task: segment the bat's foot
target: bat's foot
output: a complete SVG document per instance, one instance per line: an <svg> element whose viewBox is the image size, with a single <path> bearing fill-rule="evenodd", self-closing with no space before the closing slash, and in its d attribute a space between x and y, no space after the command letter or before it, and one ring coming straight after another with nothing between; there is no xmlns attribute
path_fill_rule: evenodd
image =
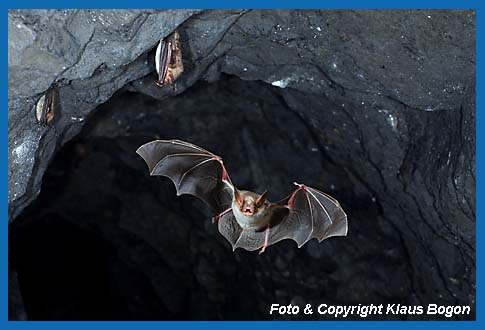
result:
<svg viewBox="0 0 485 330"><path fill-rule="evenodd" d="M268 225L265 231L265 240L263 245L260 251L259 250L259 254L262 254L265 250L268 245L269 237L269 233L270 229L269 225Z"/></svg>

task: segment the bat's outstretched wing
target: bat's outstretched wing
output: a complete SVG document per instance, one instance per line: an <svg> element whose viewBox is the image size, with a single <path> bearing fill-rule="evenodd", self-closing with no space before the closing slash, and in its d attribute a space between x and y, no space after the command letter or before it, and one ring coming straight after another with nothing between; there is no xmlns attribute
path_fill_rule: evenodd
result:
<svg viewBox="0 0 485 330"><path fill-rule="evenodd" d="M238 224L232 213L224 215L219 221L219 231L231 244L234 250L239 247L251 251L259 249L273 244L285 239L294 239L300 247L313 238L317 238L319 242L331 236L347 236L347 217L337 200L326 194L316 189L299 184L295 184L299 187L290 195L281 201L271 205L273 214L268 231L243 230Z"/></svg>
<svg viewBox="0 0 485 330"><path fill-rule="evenodd" d="M283 239L288 238L295 240L300 247L311 239L316 238L319 242L333 236L346 236L348 229L347 216L337 200L325 193L316 189L301 184L295 183L298 187L293 193L278 204L285 203L290 211L287 217L283 219L269 239L269 244L272 244Z"/></svg>
<svg viewBox="0 0 485 330"><path fill-rule="evenodd" d="M216 216L231 206L233 192L234 188L227 173L220 157L200 147L187 142L176 140L156 140L141 146L136 152L144 159L148 166L151 175L158 175L165 176L171 179L175 185L177 191L177 195L186 194L191 194L201 199L210 207L212 216Z"/></svg>

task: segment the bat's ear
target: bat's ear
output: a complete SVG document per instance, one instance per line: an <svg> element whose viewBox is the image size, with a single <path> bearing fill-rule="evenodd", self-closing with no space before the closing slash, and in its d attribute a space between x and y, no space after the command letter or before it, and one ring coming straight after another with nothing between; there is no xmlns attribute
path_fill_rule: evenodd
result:
<svg viewBox="0 0 485 330"><path fill-rule="evenodd" d="M263 194L262 193L258 199L257 198L256 204L257 206L261 206L266 200L266 196L267 192L266 190Z"/></svg>
<svg viewBox="0 0 485 330"><path fill-rule="evenodd" d="M235 188L234 191L234 196L237 204L240 206L243 204L243 200L241 195L237 188Z"/></svg>

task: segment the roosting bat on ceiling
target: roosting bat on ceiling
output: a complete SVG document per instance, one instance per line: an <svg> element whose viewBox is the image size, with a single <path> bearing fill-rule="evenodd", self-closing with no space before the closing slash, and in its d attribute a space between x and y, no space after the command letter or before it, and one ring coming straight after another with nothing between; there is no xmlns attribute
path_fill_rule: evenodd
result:
<svg viewBox="0 0 485 330"><path fill-rule="evenodd" d="M180 35L176 29L171 35L164 39L160 40L156 50L155 61L156 71L159 78L154 82L158 87L162 87L166 84L171 85L175 91L175 80L183 73L184 69L182 57L182 50L180 42Z"/></svg>
<svg viewBox="0 0 485 330"><path fill-rule="evenodd" d="M266 199L266 192L260 195L250 191L239 190L232 183L221 158L214 154L198 146L179 140L155 140L140 147L137 152L147 163L151 175L161 175L170 178L176 186L177 195L190 194L200 198L210 207L213 222L217 221L219 231L231 244L234 250L239 247L251 251L261 248L260 253L264 252L268 246L287 238L295 240L300 247L312 238L317 238L319 242L331 236L347 236L347 217L337 200L320 191L302 184L294 183L297 187L289 196L278 202L272 203Z"/></svg>

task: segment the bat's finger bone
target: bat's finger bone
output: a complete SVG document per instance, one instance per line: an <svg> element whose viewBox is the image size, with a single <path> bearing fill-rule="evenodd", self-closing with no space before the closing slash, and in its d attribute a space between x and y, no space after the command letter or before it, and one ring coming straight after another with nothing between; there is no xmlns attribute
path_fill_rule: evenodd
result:
<svg viewBox="0 0 485 330"><path fill-rule="evenodd" d="M222 169L222 181L226 181L231 182L229 175L222 161L223 160L219 158L217 159L221 165Z"/></svg>
<svg viewBox="0 0 485 330"><path fill-rule="evenodd" d="M222 158L220 156L214 155L213 154L212 160L218 161L218 162L224 167Z"/></svg>
<svg viewBox="0 0 485 330"><path fill-rule="evenodd" d="M219 214L220 215L215 216L211 218L213 225L216 221L217 223L222 217L223 216L229 212L232 211L232 208L229 208L227 209Z"/></svg>
<svg viewBox="0 0 485 330"><path fill-rule="evenodd" d="M299 187L292 193L292 194L289 200L287 205L289 209L291 209L293 208L296 197L297 192L300 190L306 191L306 186L302 184L297 184L299 183L294 182L295 185Z"/></svg>

